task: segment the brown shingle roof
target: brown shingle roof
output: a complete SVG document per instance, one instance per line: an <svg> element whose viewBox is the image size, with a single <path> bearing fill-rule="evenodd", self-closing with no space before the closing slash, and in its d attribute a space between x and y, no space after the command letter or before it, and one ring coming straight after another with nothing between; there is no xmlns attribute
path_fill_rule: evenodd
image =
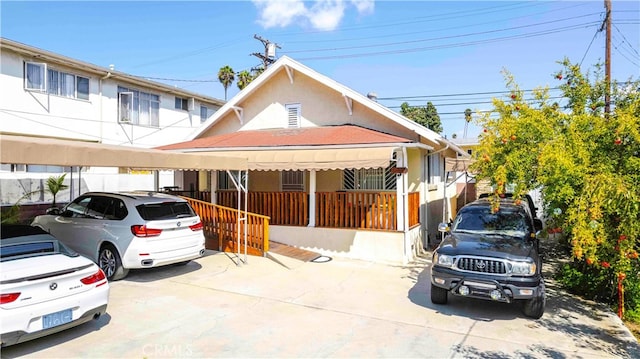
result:
<svg viewBox="0 0 640 359"><path fill-rule="evenodd" d="M409 143L414 141L405 138L387 134L353 125L343 125L339 126L278 129L242 131L197 139L190 141L162 146L157 148L165 150L219 148L262 147L301 146L344 145L397 143Z"/></svg>

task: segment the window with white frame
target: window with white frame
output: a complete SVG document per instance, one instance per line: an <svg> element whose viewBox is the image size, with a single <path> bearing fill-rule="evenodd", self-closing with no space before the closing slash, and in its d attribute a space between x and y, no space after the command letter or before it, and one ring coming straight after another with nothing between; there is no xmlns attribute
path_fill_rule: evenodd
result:
<svg viewBox="0 0 640 359"><path fill-rule="evenodd" d="M429 158L428 163L428 184L436 184L442 181L443 176L444 172L444 161L442 160L440 155L434 155L427 157Z"/></svg>
<svg viewBox="0 0 640 359"><path fill-rule="evenodd" d="M25 62L25 68L24 89L45 92L52 95L88 100L89 98L89 78L60 71L50 68L49 69L45 63Z"/></svg>
<svg viewBox="0 0 640 359"><path fill-rule="evenodd" d="M118 86L119 108L118 121L130 123L136 125L155 127L159 127L159 119L160 97L161 96L145 92L120 86Z"/></svg>
<svg viewBox="0 0 640 359"><path fill-rule="evenodd" d="M287 192L299 192L304 191L304 171L282 171L281 174L282 191Z"/></svg>
<svg viewBox="0 0 640 359"><path fill-rule="evenodd" d="M24 77L24 88L27 90L41 91L44 92L46 91L46 64L43 63L25 62Z"/></svg>
<svg viewBox="0 0 640 359"><path fill-rule="evenodd" d="M178 109L188 111L189 109L189 103L188 99L185 98L175 97L175 109Z"/></svg>
<svg viewBox="0 0 640 359"><path fill-rule="evenodd" d="M299 104L286 104L285 107L287 114L287 128L299 128L300 126L301 110L301 104L297 103Z"/></svg>
<svg viewBox="0 0 640 359"><path fill-rule="evenodd" d="M383 190L396 190L396 175L391 172L391 168L396 166L393 164L386 168L354 169L345 169L343 172L343 189L348 190L374 190L378 191Z"/></svg>
<svg viewBox="0 0 640 359"><path fill-rule="evenodd" d="M205 106L201 106L200 109L200 116L201 122L202 122L206 121L209 117L209 109Z"/></svg>

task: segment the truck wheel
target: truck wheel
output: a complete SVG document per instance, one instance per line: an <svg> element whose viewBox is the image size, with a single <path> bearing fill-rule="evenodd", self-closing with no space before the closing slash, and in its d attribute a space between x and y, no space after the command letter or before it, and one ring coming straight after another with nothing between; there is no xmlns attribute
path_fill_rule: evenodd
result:
<svg viewBox="0 0 640 359"><path fill-rule="evenodd" d="M448 298L448 291L445 289L438 287L433 284L431 284L431 299L432 303L437 304L447 304Z"/></svg>
<svg viewBox="0 0 640 359"><path fill-rule="evenodd" d="M525 301L523 307L523 312L525 315L534 319L538 319L541 318L545 310L546 300L544 290L544 285L542 285L539 292L539 295L536 297Z"/></svg>

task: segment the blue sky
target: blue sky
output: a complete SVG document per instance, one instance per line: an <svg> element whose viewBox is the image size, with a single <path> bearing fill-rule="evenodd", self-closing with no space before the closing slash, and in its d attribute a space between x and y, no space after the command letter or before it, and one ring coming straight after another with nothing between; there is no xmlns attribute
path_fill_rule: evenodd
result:
<svg viewBox="0 0 640 359"><path fill-rule="evenodd" d="M511 71L522 90L559 85L553 75L562 68L556 63L566 57L587 69L604 60L606 35L600 29L604 16L604 1L480 1L466 2L341 0L307 1L288 0L175 2L171 1L70 1L4 1L0 2L0 36L101 66L115 65L117 70L167 83L224 100L224 89L217 79L217 73L221 66L229 65L237 72L259 65L261 60L250 54L264 51L263 43L253 38L257 35L278 44L277 56L287 55L313 69L361 93L376 92L381 103L395 110L405 101L413 105L424 105L429 101L434 103L442 119L445 135L464 135L464 108L476 111L491 109L490 98L506 96L502 69ZM640 2L612 0L612 77L619 81L640 77ZM467 137L478 135L479 129L472 124L467 131ZM234 83L228 90L228 99L239 91Z"/></svg>

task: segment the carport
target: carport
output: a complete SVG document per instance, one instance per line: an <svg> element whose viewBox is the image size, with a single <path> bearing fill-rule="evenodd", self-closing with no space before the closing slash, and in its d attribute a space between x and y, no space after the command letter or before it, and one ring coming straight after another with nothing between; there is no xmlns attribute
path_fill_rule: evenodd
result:
<svg viewBox="0 0 640 359"><path fill-rule="evenodd" d="M52 165L70 167L114 167L155 170L155 190L159 191L157 170L198 170L209 171L213 170L226 171L237 189L239 199L242 191L246 199L248 171L248 158L224 156L219 156L203 153L179 153L160 150L111 145L87 141L25 136L6 134L0 134L0 164ZM240 246L240 227L243 221L246 228L246 202L243 210L239 202L237 219L238 247L238 255ZM247 231L245 227L244 233L245 260L246 262L246 237Z"/></svg>

